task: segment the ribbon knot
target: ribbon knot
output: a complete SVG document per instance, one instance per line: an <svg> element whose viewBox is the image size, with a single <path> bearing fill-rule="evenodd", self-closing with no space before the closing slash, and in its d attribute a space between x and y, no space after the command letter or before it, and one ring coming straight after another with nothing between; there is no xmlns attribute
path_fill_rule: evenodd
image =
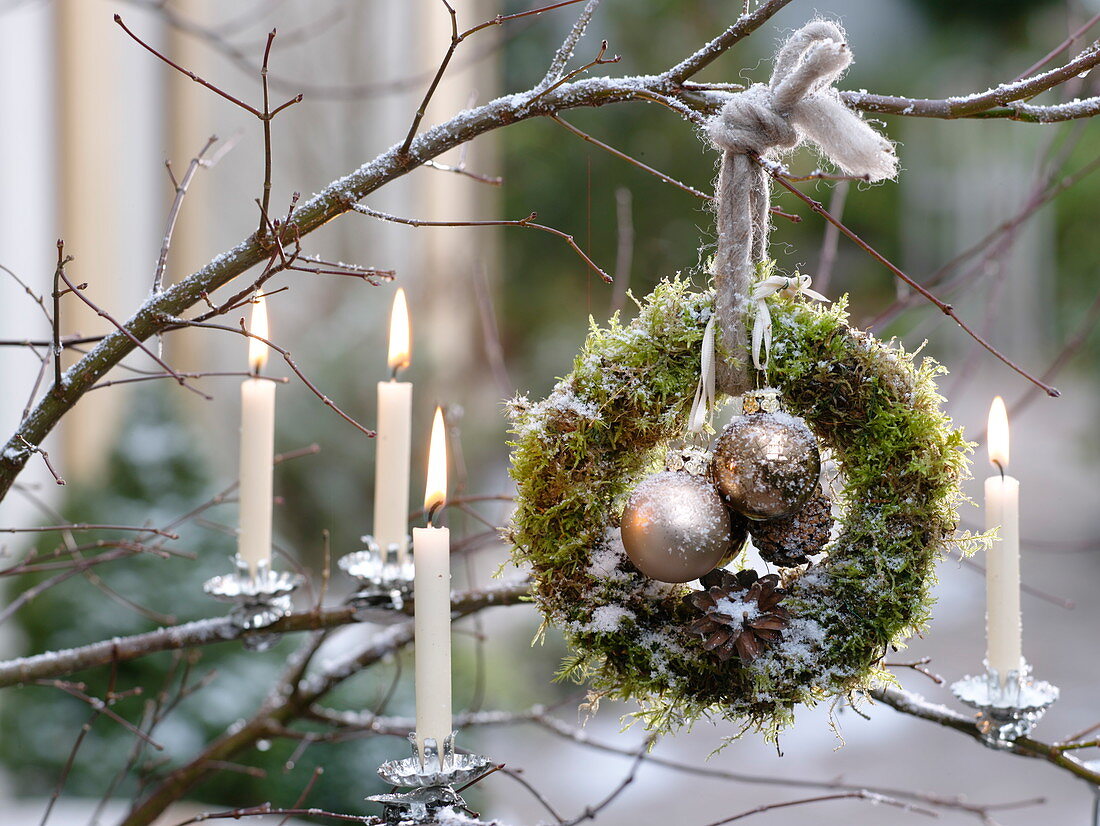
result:
<svg viewBox="0 0 1100 826"><path fill-rule="evenodd" d="M732 153L764 155L774 150L794 148L805 139L816 145L826 157L844 172L876 181L894 177L897 171L897 159L891 142L878 133L857 114L845 106L833 85L853 60L843 30L831 21L817 20L807 24L789 38L777 55L769 85L756 84L730 97L719 114L707 121L707 133L716 147Z"/></svg>
<svg viewBox="0 0 1100 826"><path fill-rule="evenodd" d="M767 297L777 294L790 298L800 295L819 301L829 301L824 295L810 288L812 281L809 275L786 276L772 275L753 285L751 296L756 305L752 342L752 353L754 366L759 370L765 369L769 361L772 338L772 319L767 303ZM763 361L761 361L761 350L763 350Z"/></svg>
<svg viewBox="0 0 1100 826"><path fill-rule="evenodd" d="M716 400L715 353L715 315L712 313L706 325L701 346L700 375L692 407L689 413L687 431L689 435L701 434Z"/></svg>

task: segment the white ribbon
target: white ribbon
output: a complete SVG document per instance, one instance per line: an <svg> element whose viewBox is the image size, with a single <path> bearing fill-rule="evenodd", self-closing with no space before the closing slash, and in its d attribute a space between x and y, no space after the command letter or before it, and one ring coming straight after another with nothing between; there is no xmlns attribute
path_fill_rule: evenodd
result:
<svg viewBox="0 0 1100 826"><path fill-rule="evenodd" d="M712 313L705 328L701 350L700 377L689 417L687 430L689 434L697 434L701 432L709 414L714 406L716 398L715 359L715 320L716 316Z"/></svg>
<svg viewBox="0 0 1100 826"><path fill-rule="evenodd" d="M809 288L812 280L809 275L800 275L792 277L772 275L753 285L751 298L757 304L753 329L752 353L754 366L759 370L765 369L769 361L772 338L772 320L766 299L778 293L790 298L800 294L818 301L828 301L827 297ZM765 355L761 363L761 349Z"/></svg>

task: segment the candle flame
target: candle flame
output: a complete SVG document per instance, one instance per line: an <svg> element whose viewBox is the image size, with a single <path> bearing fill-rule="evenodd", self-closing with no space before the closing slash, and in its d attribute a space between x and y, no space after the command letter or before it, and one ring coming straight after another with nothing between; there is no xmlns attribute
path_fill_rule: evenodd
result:
<svg viewBox="0 0 1100 826"><path fill-rule="evenodd" d="M266 301L263 295L259 295L253 302L250 323L248 328L250 333L265 339L269 338L268 314L266 308ZM268 356L268 349L266 344L259 339L250 337L248 356L249 366L251 374L259 374L266 363Z"/></svg>
<svg viewBox="0 0 1100 826"><path fill-rule="evenodd" d="M988 419L987 438L989 459L1003 474L1008 466L1010 450L1009 427L1006 406L1001 396L996 396L992 403Z"/></svg>
<svg viewBox="0 0 1100 826"><path fill-rule="evenodd" d="M407 368L411 360L410 323L406 299L404 290L400 288L396 291L391 311L389 339L388 360L389 368L395 375L398 370Z"/></svg>
<svg viewBox="0 0 1100 826"><path fill-rule="evenodd" d="M424 502L424 508L430 512L442 506L446 499L447 481L447 463L446 436L441 408L437 407L434 418L429 446L427 480Z"/></svg>

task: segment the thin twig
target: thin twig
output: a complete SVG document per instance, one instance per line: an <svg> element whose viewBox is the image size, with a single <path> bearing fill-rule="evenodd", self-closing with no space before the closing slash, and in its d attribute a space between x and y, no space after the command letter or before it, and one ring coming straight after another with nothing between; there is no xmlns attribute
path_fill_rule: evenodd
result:
<svg viewBox="0 0 1100 826"><path fill-rule="evenodd" d="M936 812L879 794L858 790L789 801L762 805L727 818L708 824L708 826L720 826L758 814L765 812L788 807L814 804L822 802L847 799L858 799L867 800L876 805L884 804L896 807L912 813L925 815L933 818L938 816Z"/></svg>
<svg viewBox="0 0 1100 826"><path fill-rule="evenodd" d="M603 40L596 57L588 63L568 73L544 89L540 89L536 94L527 101L528 106L555 89L584 73L589 69L601 65L614 64L621 61L621 57L617 55L610 58L604 58L608 45L607 41Z"/></svg>
<svg viewBox="0 0 1100 826"><path fill-rule="evenodd" d="M108 321L121 333L175 379L183 387L190 390L206 400L212 400L213 398L187 382L185 378L172 368L150 349L130 331L128 327L116 320L112 315L92 301L85 295L83 289L86 285L75 286L60 267L57 272L59 276L76 296L100 317Z"/></svg>
<svg viewBox="0 0 1100 826"><path fill-rule="evenodd" d="M100 711L104 715L146 742L150 746L159 751L163 751L164 747L153 740L145 733L110 708L111 703L116 699L110 698L106 700L88 695L82 689L82 684L73 683L61 680L37 680L34 684L42 686L55 688L89 705L92 709ZM142 688L138 687L131 693L140 693Z"/></svg>
<svg viewBox="0 0 1100 826"><path fill-rule="evenodd" d="M514 226L539 230L561 237L606 283L613 283L612 277L596 264L576 243L573 236L562 231L545 225L534 223L538 213L533 212L525 218L516 220L445 221L429 221L400 217L381 212L361 204L355 203L350 206L353 210L369 217L419 228L428 227L473 227Z"/></svg>
<svg viewBox="0 0 1100 826"><path fill-rule="evenodd" d="M23 438L21 440L26 449L42 456L44 464L53 477L57 485L64 486L66 482L57 471L50 460L48 452L40 446L35 445Z"/></svg>
<svg viewBox="0 0 1100 826"><path fill-rule="evenodd" d="M104 710L100 707L93 707L88 719L83 723L64 764L43 813L39 826L46 826L55 805L60 797L76 759L76 755L95 722L102 714Z"/></svg>
<svg viewBox="0 0 1100 826"><path fill-rule="evenodd" d="M64 293L60 289L59 280L64 277L64 268L67 263L74 259L70 256L64 256L64 242L61 238L57 240L57 262L54 274L52 297L53 303L52 326L53 330L52 349L54 369L54 386L59 392L62 386L62 370L61 361L62 351L60 330L61 326L60 315L60 300Z"/></svg>
<svg viewBox="0 0 1100 826"><path fill-rule="evenodd" d="M199 168L212 165L204 160L206 154L217 142L219 138L215 135L210 137L196 156L192 158L182 179L177 183L171 172L171 165L166 160L166 166L173 181L175 194L167 219L160 252L154 273L152 293L156 293L160 291L177 220L182 208L183 201L194 177Z"/></svg>
<svg viewBox="0 0 1100 826"><path fill-rule="evenodd" d="M758 5L755 11L743 14L721 34L713 39L667 71L662 77L667 80L670 88L684 82L727 52L731 47L748 36L788 4L792 0L766 0Z"/></svg>
<svg viewBox="0 0 1100 826"><path fill-rule="evenodd" d="M4 265L0 264L0 270L12 278L35 303L39 308L44 317L48 323L52 324L53 318L50 312L47 308L43 296L37 293L21 278L12 270ZM43 342L38 346L49 346L50 342Z"/></svg>
<svg viewBox="0 0 1100 826"><path fill-rule="evenodd" d="M513 779L532 795L539 804L560 824L565 823L565 819L557 812L544 795L531 784L523 775L522 770L514 769L502 768L500 772Z"/></svg>
<svg viewBox="0 0 1100 826"><path fill-rule="evenodd" d="M67 523L62 525L36 526L23 528L7 527L0 527L0 533L40 533L66 531L96 531L100 530L115 531L128 531L154 534L174 540L179 538L178 534L171 533L160 529L143 526L119 525L109 524Z"/></svg>
<svg viewBox="0 0 1100 826"><path fill-rule="evenodd" d="M647 165L635 158L595 138L556 115L551 115L550 119L562 126L575 135L621 159L694 196L700 199L710 201L712 196L680 181L667 174Z"/></svg>
<svg viewBox="0 0 1100 826"><path fill-rule="evenodd" d="M407 154L431 99L435 92L458 46L466 35L459 36L456 11L447 0L440 0L450 17L451 33L448 48L430 84L415 113L407 134L399 150L400 155Z"/></svg>
<svg viewBox="0 0 1100 826"><path fill-rule="evenodd" d="M1100 20L1100 13L1097 13L1071 33L1062 43L1055 47L1034 64L1019 74L1012 82L1017 82L1033 74L1064 51L1072 46L1083 34Z"/></svg>
<svg viewBox="0 0 1100 826"><path fill-rule="evenodd" d="M283 384L288 383L289 379L282 377L276 377L263 375L257 376L248 371L220 371L198 372L181 372L177 374L190 379L214 377L229 377L252 378ZM129 378L108 380L93 385L88 391L103 389L111 386L171 378L177 378L173 375L168 373L150 373L143 375Z"/></svg>
<svg viewBox="0 0 1100 826"><path fill-rule="evenodd" d="M270 53L276 32L273 28L267 37L260 70L263 102L263 106L261 110L228 93L175 62L140 38L126 26L120 15L114 14L114 21L137 43L168 65L255 116L260 120L263 126L264 142L264 178L262 192L262 213L266 215L270 199L272 171L271 121L283 110L301 101L303 97L300 93L271 110L270 105L270 94L267 76ZM256 237L262 239L266 230L265 219L261 217Z"/></svg>
<svg viewBox="0 0 1100 826"><path fill-rule="evenodd" d="M269 802L256 806L239 808L225 811L200 814L179 822L174 826L187 826L208 821L225 819L238 820L251 817L272 816L282 815L288 818L295 815L324 818L333 820L363 824L368 823L367 819L362 816L337 813L312 807L308 808L283 808L273 807Z"/></svg>
<svg viewBox="0 0 1100 826"><path fill-rule="evenodd" d="M447 0L441 0L450 17L451 33L449 46L415 114L408 132L397 153L399 157L407 156L428 105L435 93L458 46L469 36L484 29L513 20L542 13L580 2L582 0L566 0L539 8L507 15L499 15L459 34L456 11Z"/></svg>
<svg viewBox="0 0 1100 826"><path fill-rule="evenodd" d="M119 14L115 14L113 19L134 41L165 63L196 82L218 95L257 117L262 118L264 113L202 78L189 70L174 62L165 55L144 41L128 28Z"/></svg>
<svg viewBox="0 0 1100 826"><path fill-rule="evenodd" d="M315 385L301 369L291 355L290 351L261 336L257 335L248 329L242 317L238 328L203 322L174 319L171 329L181 329L187 327L195 327L219 330L238 334L262 342L268 347L281 355L288 366L309 390L326 406L369 438L375 438L376 432L368 428L349 415Z"/></svg>
<svg viewBox="0 0 1100 826"><path fill-rule="evenodd" d="M558 48L550 62L547 72L536 88L540 90L547 87L559 78L572 57L576 47L583 36L601 0L589 0L572 27L569 33Z"/></svg>
<svg viewBox="0 0 1100 826"><path fill-rule="evenodd" d="M976 332L959 317L952 306L942 301L923 286L914 280L876 250L842 222L832 216L819 202L803 193L787 180L787 176L773 164L753 156L774 180L809 206L813 211L832 224L868 254L886 267L897 277L924 297L950 318L973 339L1003 363L1021 376L1041 389L1050 397L1059 397L1061 392L1033 376L1002 353Z"/></svg>
<svg viewBox="0 0 1100 826"><path fill-rule="evenodd" d="M656 736L651 734L646 738L638 749L628 772L616 787L602 800L594 806L586 806L583 812L571 820L565 822L562 826L574 826L587 820L593 820L616 799L633 783L651 745Z"/></svg>
<svg viewBox="0 0 1100 826"><path fill-rule="evenodd" d="M839 230L831 223L827 223L823 236L817 271L813 274L815 289L819 292L826 293L830 284L833 268L838 250ZM839 220L843 214L846 199L849 189L849 181L840 181L833 190L828 209L829 213Z"/></svg>
<svg viewBox="0 0 1100 826"><path fill-rule="evenodd" d="M457 165L450 165L431 160L424 162L424 166L440 171L462 175L477 181L491 186L498 187L502 185L503 181L503 177L485 175L469 171L466 167L464 162Z"/></svg>
<svg viewBox="0 0 1100 826"><path fill-rule="evenodd" d="M941 676L924 667L931 661L931 657L924 657L917 660L909 662L883 662L883 667L900 667L909 668L925 676L938 685L943 685L945 681Z"/></svg>
<svg viewBox="0 0 1100 826"><path fill-rule="evenodd" d="M260 73L262 90L263 108L261 118L263 130L264 146L264 174L261 201L262 199L260 224L257 230L257 237L263 238L266 228L265 217L269 208L272 183L272 155L271 122L273 115L270 109L270 94L267 76L271 49L276 35L274 27L268 34L262 60Z"/></svg>

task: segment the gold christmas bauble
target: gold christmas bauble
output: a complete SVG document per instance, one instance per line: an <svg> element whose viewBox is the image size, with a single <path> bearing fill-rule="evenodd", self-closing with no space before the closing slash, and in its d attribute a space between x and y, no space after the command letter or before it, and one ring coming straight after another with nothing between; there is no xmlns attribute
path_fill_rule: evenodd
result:
<svg viewBox="0 0 1100 826"><path fill-rule="evenodd" d="M716 486L730 508L753 520L781 518L797 512L817 489L820 471L820 455L815 437L803 419L781 412L759 412L736 417L725 428L715 443L713 472Z"/></svg>
<svg viewBox="0 0 1100 826"><path fill-rule="evenodd" d="M735 533L729 512L712 484L705 479L683 471L665 471L646 478L634 489L621 520L621 536L626 553L638 569L649 578L671 583L688 582L710 572L743 546L747 535L744 523Z"/></svg>

